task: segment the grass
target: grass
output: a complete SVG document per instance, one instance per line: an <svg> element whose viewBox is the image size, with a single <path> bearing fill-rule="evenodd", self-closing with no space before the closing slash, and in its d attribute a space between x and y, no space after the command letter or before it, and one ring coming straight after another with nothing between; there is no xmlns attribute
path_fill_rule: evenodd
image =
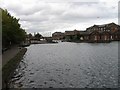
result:
<svg viewBox="0 0 120 90"><path fill-rule="evenodd" d="M8 81L9 81L15 70L19 63L23 57L23 56L27 50L26 48L23 48L17 55L10 60L8 62L4 67L3 65L2 72L2 84L3 88L7 88Z"/></svg>

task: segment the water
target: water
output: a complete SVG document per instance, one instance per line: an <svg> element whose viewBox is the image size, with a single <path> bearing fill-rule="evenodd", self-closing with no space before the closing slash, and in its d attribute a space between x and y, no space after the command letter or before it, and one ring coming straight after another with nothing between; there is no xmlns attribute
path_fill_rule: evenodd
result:
<svg viewBox="0 0 120 90"><path fill-rule="evenodd" d="M91 88L117 88L118 86L118 42L106 43L75 43L65 42L61 42L57 44L37 44L29 46L27 51L19 65L16 70L11 80L10 81L10 87L13 88L19 88L17 87L24 88L86 88L84 87Z"/></svg>

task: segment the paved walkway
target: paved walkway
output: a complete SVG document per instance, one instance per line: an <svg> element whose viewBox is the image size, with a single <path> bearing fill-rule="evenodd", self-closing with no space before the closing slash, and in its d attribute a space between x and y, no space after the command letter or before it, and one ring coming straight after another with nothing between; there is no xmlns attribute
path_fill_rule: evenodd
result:
<svg viewBox="0 0 120 90"><path fill-rule="evenodd" d="M6 51L2 54L2 66L3 66L11 59L21 50L19 47L15 46L10 49Z"/></svg>

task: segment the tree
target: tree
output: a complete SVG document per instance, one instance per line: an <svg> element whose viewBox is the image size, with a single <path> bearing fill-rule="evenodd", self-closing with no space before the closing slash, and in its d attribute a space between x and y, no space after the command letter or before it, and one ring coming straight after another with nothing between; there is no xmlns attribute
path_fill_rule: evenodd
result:
<svg viewBox="0 0 120 90"><path fill-rule="evenodd" d="M12 44L12 45L17 44L18 44L24 40L25 40L25 36L26 34L25 30L21 28L19 23L19 19L17 19L13 16L10 15L7 10L5 10L1 9L2 13L2 44L3 48L6 47L7 47Z"/></svg>
<svg viewBox="0 0 120 90"><path fill-rule="evenodd" d="M80 39L80 35L78 34L74 36L74 40L76 41Z"/></svg>
<svg viewBox="0 0 120 90"><path fill-rule="evenodd" d="M38 33L34 36L34 37L39 40L42 38L42 35Z"/></svg>
<svg viewBox="0 0 120 90"><path fill-rule="evenodd" d="M31 33L29 33L28 36L30 38L32 38L33 37Z"/></svg>

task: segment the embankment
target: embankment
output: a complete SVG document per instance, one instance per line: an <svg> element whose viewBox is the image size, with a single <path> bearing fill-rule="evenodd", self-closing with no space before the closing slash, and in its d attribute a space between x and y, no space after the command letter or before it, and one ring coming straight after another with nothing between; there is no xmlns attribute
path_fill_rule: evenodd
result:
<svg viewBox="0 0 120 90"><path fill-rule="evenodd" d="M13 74L14 72L14 71L19 64L19 63L22 59L24 55L27 50L26 48L22 48L20 51L20 52L17 53L12 59L8 61L8 63L3 66L2 71L2 88L5 89L3 88L8 88L7 83L8 85L8 82Z"/></svg>

